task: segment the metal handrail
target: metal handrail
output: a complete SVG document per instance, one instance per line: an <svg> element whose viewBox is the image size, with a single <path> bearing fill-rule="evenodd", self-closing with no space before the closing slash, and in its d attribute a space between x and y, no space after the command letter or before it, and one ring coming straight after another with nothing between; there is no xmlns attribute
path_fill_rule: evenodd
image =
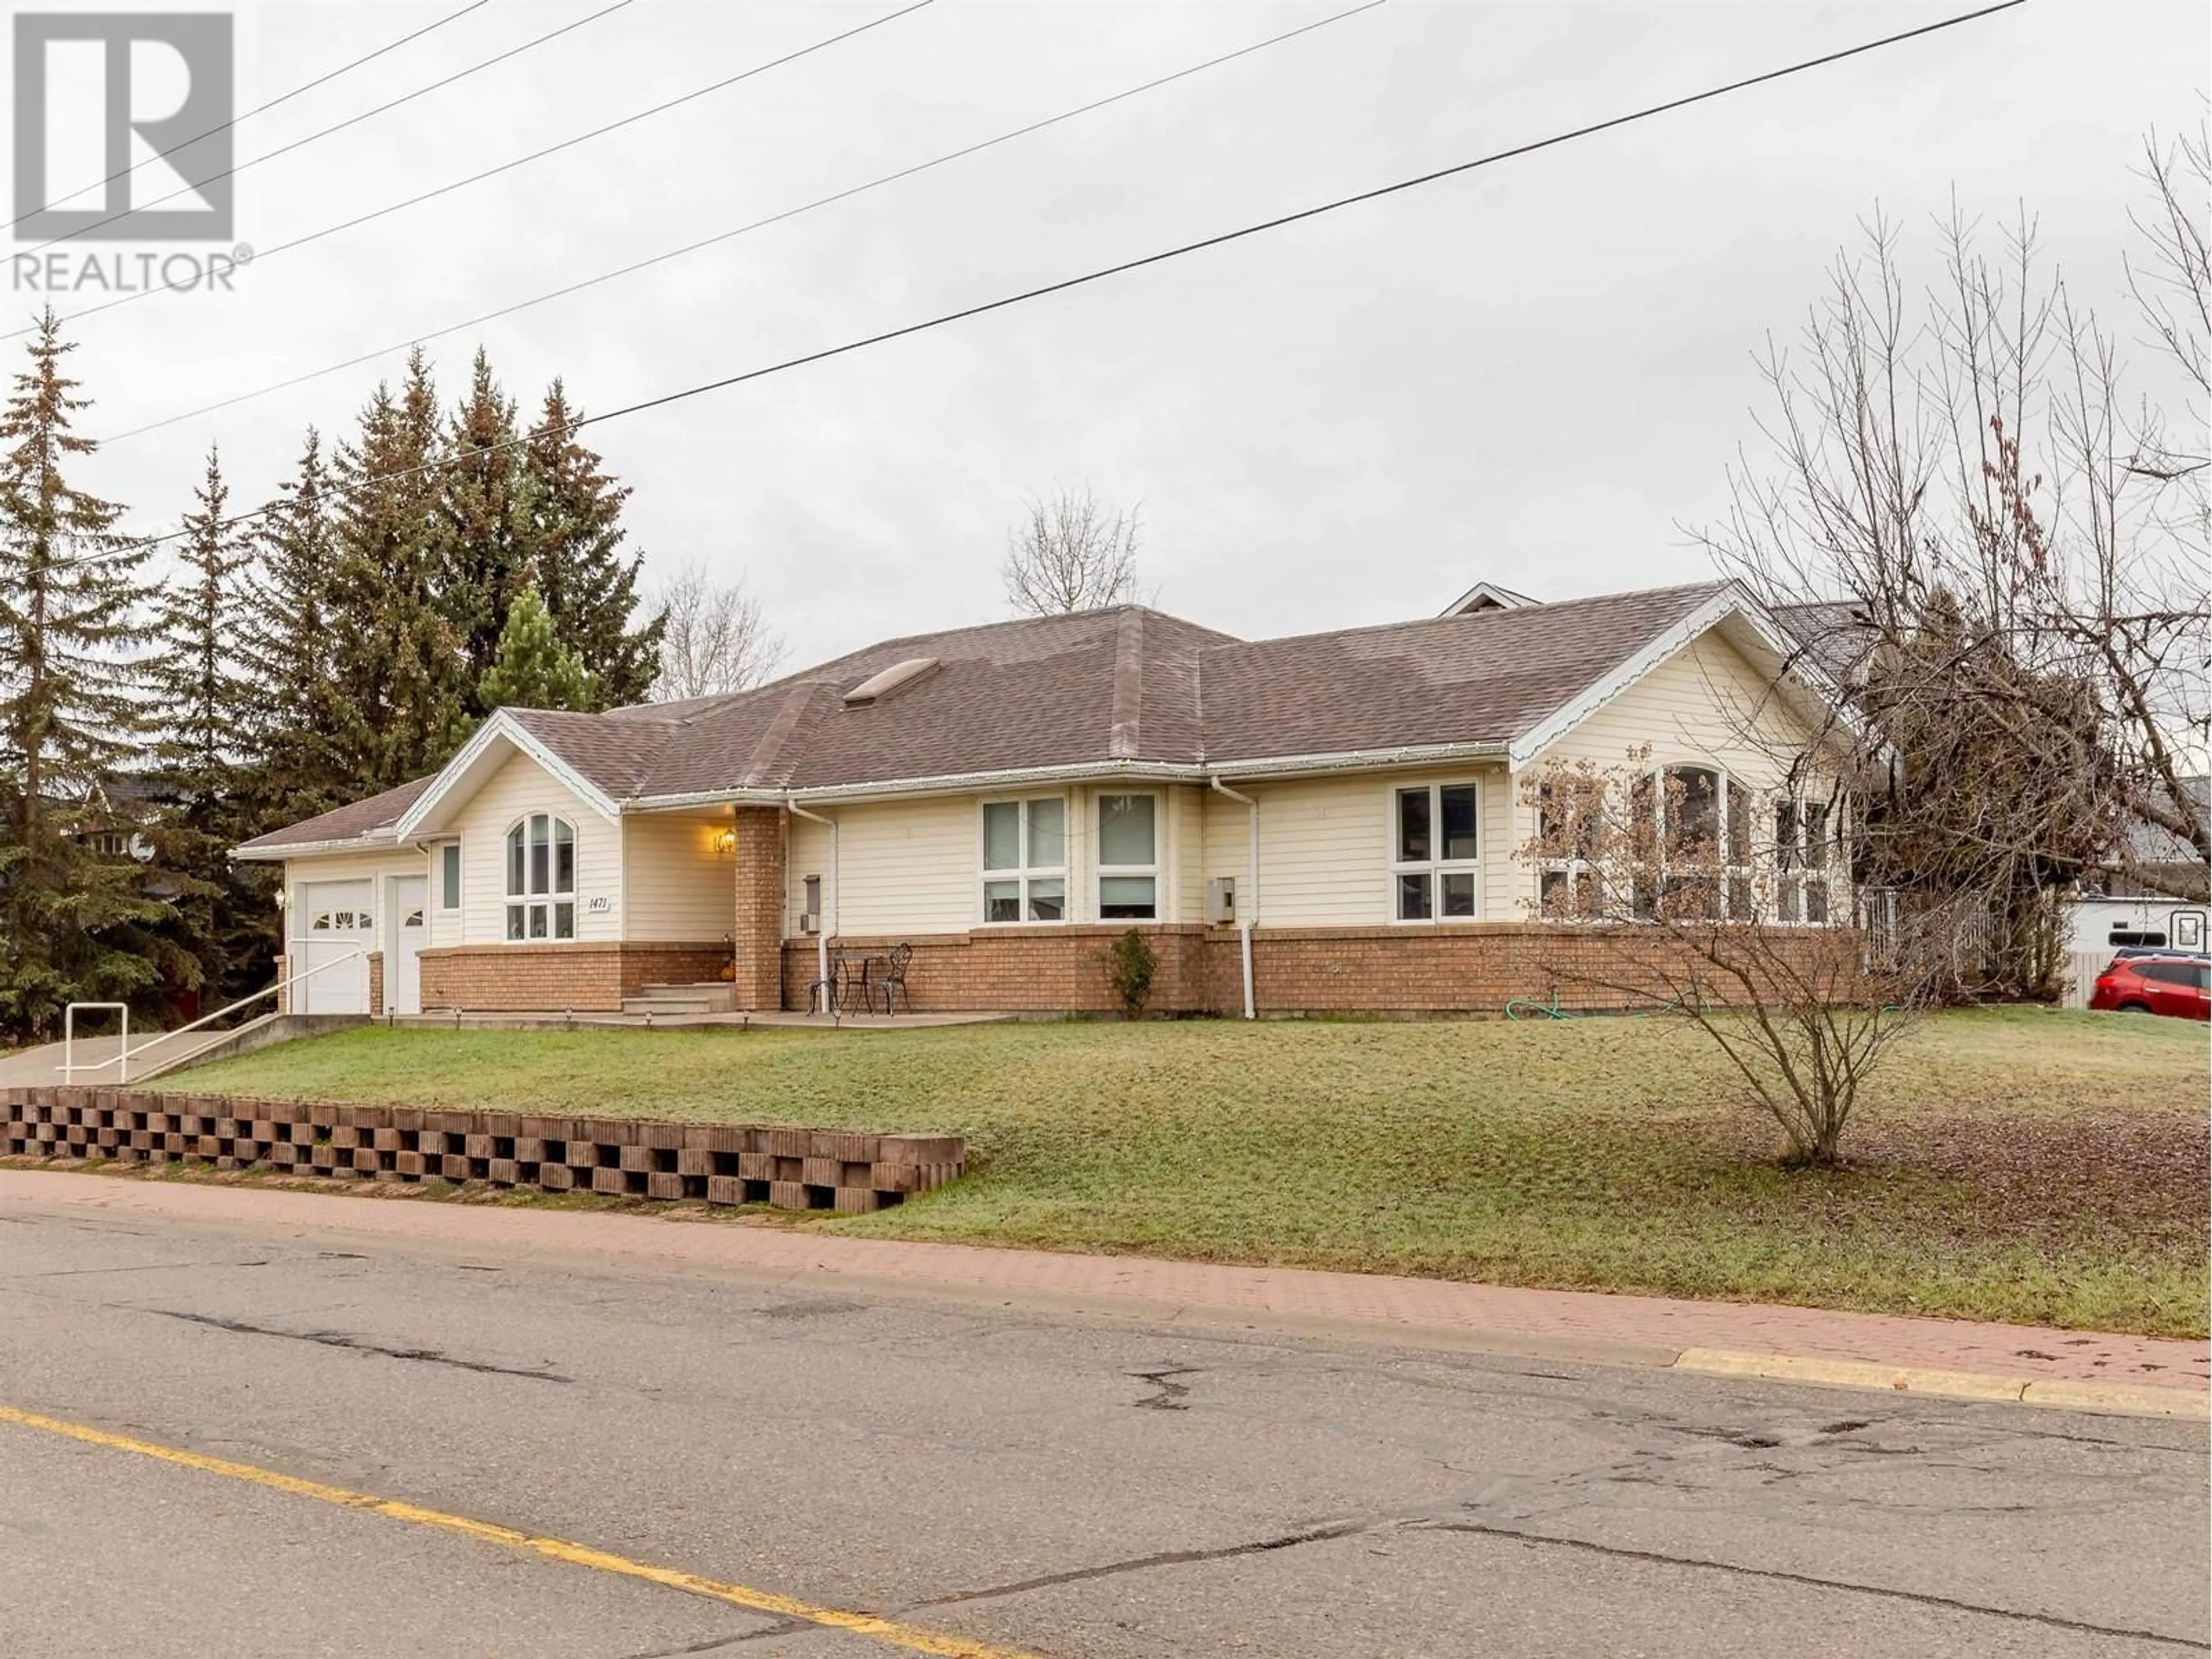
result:
<svg viewBox="0 0 2212 1659"><path fill-rule="evenodd" d="M127 1065L133 1054L128 1044L128 1006L125 1004L111 1002L71 1002L65 1009L64 1065L59 1068L66 1083L79 1071L97 1073L112 1065L118 1067L118 1084L128 1082ZM118 1054L107 1060L76 1066L73 1062L73 1018L78 1009L120 1009L123 1013L123 1026ZM264 998L274 995L325 970L372 954L368 950L356 950L280 981L173 1030L163 1032L137 1049L137 1054L212 1023Z"/></svg>
<svg viewBox="0 0 2212 1659"><path fill-rule="evenodd" d="M64 1010L64 1064L61 1069L65 1081L78 1069L73 1064L75 1015L81 1010L93 1011L106 1010L119 1011L122 1017L118 1060L128 1050L129 1006L126 1002L107 1001L70 1002Z"/></svg>

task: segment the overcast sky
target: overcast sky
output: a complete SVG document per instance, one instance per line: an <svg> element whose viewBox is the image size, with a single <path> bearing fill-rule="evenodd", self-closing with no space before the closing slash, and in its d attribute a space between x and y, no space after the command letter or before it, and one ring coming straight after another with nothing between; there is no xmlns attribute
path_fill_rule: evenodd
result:
<svg viewBox="0 0 2212 1659"><path fill-rule="evenodd" d="M799 665L892 635L1004 616L998 566L1025 494L1086 483L1109 503L1143 503L1143 576L1163 609L1249 637L1426 615L1485 577L1551 599L1701 578L1708 569L1679 526L1710 519L1760 397L1753 351L1801 319L1837 246L1875 203L1908 224L1928 270L1927 222L1950 198L1995 216L2027 201L2078 291L2112 308L2143 129L2196 120L2212 44L2205 5L2037 0L1990 20L1162 266L592 429L591 440L635 493L627 520L650 571L701 558L754 586ZM1387 4L987 154L431 344L443 387L458 391L478 339L526 407L557 374L586 409L610 407L993 297L1970 9L1960 4ZM245 270L233 295L157 295L75 326L94 435L113 433L451 325L1231 51L1355 3L938 3L608 138ZM550 44L239 176L238 237L264 247L442 184L899 8L636 1ZM134 506L134 526L172 524L214 442L243 505L264 498L288 469L306 424L342 434L391 357L108 447L86 483ZM606 3L500 0L239 128L242 161L435 79ZM238 9L240 107L252 106L458 8L322 0Z"/></svg>

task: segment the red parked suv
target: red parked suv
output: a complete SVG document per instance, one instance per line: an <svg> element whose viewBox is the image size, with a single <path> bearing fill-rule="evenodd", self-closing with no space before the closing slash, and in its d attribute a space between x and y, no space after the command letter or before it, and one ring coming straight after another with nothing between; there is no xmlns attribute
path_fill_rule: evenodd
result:
<svg viewBox="0 0 2212 1659"><path fill-rule="evenodd" d="M2117 957L2098 978L2089 1006L2094 1010L2145 1012L2203 1020L2212 1019L2212 958L2177 955L2130 954Z"/></svg>

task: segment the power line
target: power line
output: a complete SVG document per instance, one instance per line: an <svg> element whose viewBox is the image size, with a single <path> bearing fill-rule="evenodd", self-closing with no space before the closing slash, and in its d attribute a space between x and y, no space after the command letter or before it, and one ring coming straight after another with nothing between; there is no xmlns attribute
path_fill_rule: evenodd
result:
<svg viewBox="0 0 2212 1659"><path fill-rule="evenodd" d="M253 261L257 266L270 258L448 194L647 119L872 30L933 3L935 0L915 0L902 9L594 129L410 198L256 252ZM197 270L190 281L181 283L162 283L61 317L60 322L70 323L143 300L158 293L189 290L201 280ZM0 339L17 337L35 331L35 325L0 334Z"/></svg>
<svg viewBox="0 0 2212 1659"><path fill-rule="evenodd" d="M441 328L298 374L283 380L125 430L102 441L105 447L293 387L660 264L1076 118L1257 52L1382 6L1388 0L1365 0L1359 5L1084 104L754 221Z"/></svg>
<svg viewBox="0 0 2212 1659"><path fill-rule="evenodd" d="M437 471L550 435L565 436L583 429L939 328L1393 195L1820 68L2001 13L2025 3L2027 0L1997 0L1997 3L1740 79L1396 181L974 305L573 420L558 428L543 428L470 451L467 456L442 458L370 476L363 483L383 483ZM226 529L259 520L275 510L272 503L223 521ZM130 550L131 556L187 533L181 531L142 539Z"/></svg>
<svg viewBox="0 0 2212 1659"><path fill-rule="evenodd" d="M271 99L264 103L193 136L162 153L171 155L235 127L246 119L264 112L428 34L489 3L491 0L472 0L459 9ZM56 198L44 205L49 210L131 175L158 159L150 155L103 179ZM20 225L37 211L9 222L9 229Z"/></svg>
<svg viewBox="0 0 2212 1659"><path fill-rule="evenodd" d="M31 257L129 217L134 214L185 196L198 194L200 185L215 183L357 125L547 43L634 3L635 0L615 0L602 9L336 124L266 152L199 181L198 186L189 185L127 210L98 220L25 251L18 258Z"/></svg>

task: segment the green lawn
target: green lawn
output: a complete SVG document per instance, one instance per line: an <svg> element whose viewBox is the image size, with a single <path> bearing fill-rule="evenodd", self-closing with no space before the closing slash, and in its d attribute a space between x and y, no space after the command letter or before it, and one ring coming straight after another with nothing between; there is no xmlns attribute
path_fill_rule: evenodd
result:
<svg viewBox="0 0 2212 1659"><path fill-rule="evenodd" d="M1703 1038L1656 1019L1499 1023L1030 1024L861 1033L600 1030L555 1033L367 1029L282 1046L170 1079L170 1087L269 1096L962 1133L969 1138L972 1175L952 1188L877 1216L817 1224L842 1231L1945 1315L2191 1336L2206 1330L2207 1034L2182 1022L2014 1009L1932 1018L1898 1052L1846 1143L1855 1166L1838 1174L1784 1173L1774 1127L1741 1103Z"/></svg>

